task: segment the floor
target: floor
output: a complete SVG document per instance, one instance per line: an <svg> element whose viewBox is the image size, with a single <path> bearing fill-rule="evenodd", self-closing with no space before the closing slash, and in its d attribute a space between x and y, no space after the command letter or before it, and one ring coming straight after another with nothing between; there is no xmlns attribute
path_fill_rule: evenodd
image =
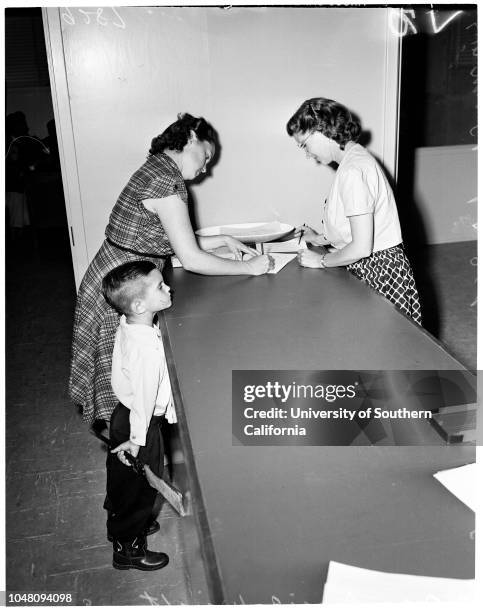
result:
<svg viewBox="0 0 483 612"><path fill-rule="evenodd" d="M12 591L55 591L71 594L78 605L154 605L190 603L198 599L187 568L187 549L198 544L192 539L186 540L181 520L169 506L163 506L159 518L162 530L150 538L151 548L168 552L171 560L167 568L157 572L117 571L111 567L111 545L106 541L103 502L105 481L103 445L89 433L69 401L66 388L75 293L68 245L50 240L33 253L21 241L9 246L6 270L6 463L7 590ZM476 244L472 242L430 247L418 255L420 292L425 304L426 325L446 344L452 354L472 369L476 369L476 270L475 266Z"/></svg>
<svg viewBox="0 0 483 612"><path fill-rule="evenodd" d="M411 257L415 271L417 284L423 307L423 325L444 344L450 353L471 370L476 370L477 328L477 245L476 241L461 242L428 246Z"/></svg>
<svg viewBox="0 0 483 612"><path fill-rule="evenodd" d="M71 594L78 605L154 605L190 603L194 598L183 551L185 539L181 531L181 520L170 506L164 505L158 518L162 530L149 538L151 549L166 551L170 558L169 566L157 572L119 571L112 569L112 546L106 539L103 503L105 483L105 450L102 443L91 435L68 399L66 385L68 374L71 332L75 292L70 261L51 252L32 258L24 253L7 261L6 297L6 352L7 356L6 377L6 472L7 590L12 591L54 591Z"/></svg>

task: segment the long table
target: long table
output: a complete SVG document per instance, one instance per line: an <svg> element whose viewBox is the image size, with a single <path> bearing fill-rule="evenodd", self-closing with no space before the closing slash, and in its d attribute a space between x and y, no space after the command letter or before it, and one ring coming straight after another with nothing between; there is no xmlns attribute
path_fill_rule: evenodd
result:
<svg viewBox="0 0 483 612"><path fill-rule="evenodd" d="M329 560L382 571L457 578L474 577L474 514L432 477L435 472L473 462L476 450L471 445L446 445L430 426L423 432L429 446L394 447L378 446L359 447L241 446L232 444L231 386L233 370L453 370L464 369L434 338L399 312L394 306L343 269L319 270L300 268L294 260L278 274L255 277L205 277L178 270L170 271L175 305L163 315L162 326L179 417L187 473L211 603L321 603Z"/></svg>

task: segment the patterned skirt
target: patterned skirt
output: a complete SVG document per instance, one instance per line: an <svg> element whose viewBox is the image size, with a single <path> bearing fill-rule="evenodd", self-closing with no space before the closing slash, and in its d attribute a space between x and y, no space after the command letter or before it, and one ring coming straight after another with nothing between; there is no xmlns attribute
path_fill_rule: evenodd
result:
<svg viewBox="0 0 483 612"><path fill-rule="evenodd" d="M421 309L417 290L411 266L404 252L402 245L398 245L381 251L376 252L367 257L347 266L348 270L358 278L366 283L389 300L406 315L421 326Z"/></svg>
<svg viewBox="0 0 483 612"><path fill-rule="evenodd" d="M161 272L165 261L164 257L146 256L123 250L105 241L88 268L80 286L77 299L74 321L69 389L69 393L73 402L81 407L84 421L91 423L98 419L110 420L110 416L118 402L111 388L111 366L115 335L119 322L119 315L105 300L101 291L102 278L113 268L128 261L139 260L151 260Z"/></svg>

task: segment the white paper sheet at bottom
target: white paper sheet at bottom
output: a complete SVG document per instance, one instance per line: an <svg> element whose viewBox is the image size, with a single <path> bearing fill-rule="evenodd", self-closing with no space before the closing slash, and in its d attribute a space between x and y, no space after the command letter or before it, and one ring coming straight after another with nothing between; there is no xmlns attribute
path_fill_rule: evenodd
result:
<svg viewBox="0 0 483 612"><path fill-rule="evenodd" d="M478 489L478 478L476 464L472 463L456 468L441 471L434 474L434 477L472 510L476 512L476 497Z"/></svg>
<svg viewBox="0 0 483 612"><path fill-rule="evenodd" d="M323 604L360 603L398 603L439 602L460 602L475 603L476 589L475 580L453 579L390 573L366 569L330 561L327 579L324 589Z"/></svg>

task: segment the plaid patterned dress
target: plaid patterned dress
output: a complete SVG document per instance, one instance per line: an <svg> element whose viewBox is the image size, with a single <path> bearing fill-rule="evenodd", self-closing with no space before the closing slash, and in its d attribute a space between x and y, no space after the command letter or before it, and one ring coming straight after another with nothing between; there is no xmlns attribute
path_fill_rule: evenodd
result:
<svg viewBox="0 0 483 612"><path fill-rule="evenodd" d="M168 156L158 154L149 157L142 167L134 173L120 195L112 211L105 234L106 239L87 270L78 293L74 323L69 391L72 401L81 407L84 421L91 423L98 419L108 420L118 401L111 388L111 364L115 333L118 327L119 315L105 300L101 292L102 279L108 271L125 262L142 259L152 260L161 272L165 258L173 254L168 238L157 214L147 210L141 201L166 197L177 193L185 203L188 199L186 187L178 167Z"/></svg>

